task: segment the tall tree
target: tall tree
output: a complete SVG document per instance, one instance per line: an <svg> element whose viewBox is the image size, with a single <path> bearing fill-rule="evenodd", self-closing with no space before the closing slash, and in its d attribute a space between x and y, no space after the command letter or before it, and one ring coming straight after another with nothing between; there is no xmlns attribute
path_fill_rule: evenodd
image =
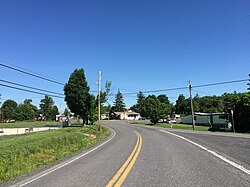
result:
<svg viewBox="0 0 250 187"><path fill-rule="evenodd" d="M65 100L69 109L76 115L79 115L83 120L83 124L85 124L88 120L88 108L90 96L89 91L90 89L87 83L84 71L83 69L76 69L70 76L68 83L65 84L64 88Z"/></svg>
<svg viewBox="0 0 250 187"><path fill-rule="evenodd" d="M145 116L145 114L143 114L143 109L145 98L144 94L140 91L137 95L137 103L130 108L132 110L136 112L140 113L141 116Z"/></svg>
<svg viewBox="0 0 250 187"><path fill-rule="evenodd" d="M50 97L46 95L42 100L41 98L40 105L40 111L42 115L51 120L54 120L55 118L55 116L58 112L56 110L57 107L55 108L53 99Z"/></svg>
<svg viewBox="0 0 250 187"><path fill-rule="evenodd" d="M145 117L149 117L151 122L154 124L156 124L159 120L159 119L163 117L162 114L163 116L163 110L162 112L161 104L157 97L154 95L149 95L145 100L143 109L143 113L147 116Z"/></svg>
<svg viewBox="0 0 250 187"><path fill-rule="evenodd" d="M3 104L1 108L1 110L4 114L4 119L6 120L15 119L15 113L18 105L14 100L8 99L10 100L6 100Z"/></svg>
<svg viewBox="0 0 250 187"><path fill-rule="evenodd" d="M188 108L188 104L187 100L186 100L184 95L182 94L181 93L176 101L175 109L175 113L179 114L183 114L187 113L188 109L186 108Z"/></svg>
<svg viewBox="0 0 250 187"><path fill-rule="evenodd" d="M117 112L121 112L125 110L125 105L123 97L121 92L120 91L119 89L118 92L115 97L114 108L115 111Z"/></svg>

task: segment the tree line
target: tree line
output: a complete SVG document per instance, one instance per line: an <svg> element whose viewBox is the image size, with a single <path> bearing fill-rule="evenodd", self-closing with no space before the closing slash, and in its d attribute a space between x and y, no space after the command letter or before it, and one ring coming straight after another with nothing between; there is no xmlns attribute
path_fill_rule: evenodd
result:
<svg viewBox="0 0 250 187"><path fill-rule="evenodd" d="M54 102L52 98L48 96L45 96L40 102L40 109L39 109L34 105L32 103L32 99L25 99L23 103L19 104L18 105L16 101L10 99L5 101L2 106L1 109L2 117L4 121L16 120L19 121L30 120L34 120L34 118L45 118L48 120L55 120L55 116L60 113L59 112L57 106L54 105Z"/></svg>

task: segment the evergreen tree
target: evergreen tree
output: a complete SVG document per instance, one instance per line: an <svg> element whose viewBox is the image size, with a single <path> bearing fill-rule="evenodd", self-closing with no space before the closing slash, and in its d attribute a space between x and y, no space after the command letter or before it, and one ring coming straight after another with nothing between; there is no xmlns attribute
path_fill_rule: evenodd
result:
<svg viewBox="0 0 250 187"><path fill-rule="evenodd" d="M141 116L145 116L145 114L143 112L143 107L145 99L145 98L144 94L140 91L137 95L137 103L130 108L132 110L136 112L140 113Z"/></svg>
<svg viewBox="0 0 250 187"><path fill-rule="evenodd" d="M120 91L119 89L118 92L115 97L114 107L114 111L119 112L121 112L125 110L125 105L123 97L121 92Z"/></svg>

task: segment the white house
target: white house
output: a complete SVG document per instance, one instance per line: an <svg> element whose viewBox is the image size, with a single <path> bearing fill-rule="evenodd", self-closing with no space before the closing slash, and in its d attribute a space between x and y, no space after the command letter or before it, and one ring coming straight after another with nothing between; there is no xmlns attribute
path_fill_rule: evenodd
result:
<svg viewBox="0 0 250 187"><path fill-rule="evenodd" d="M212 125L213 127L224 128L228 128L228 118L226 113L203 113L195 112L194 114L195 124L198 125ZM190 115L182 117L181 118L181 122L185 124L192 124L192 116Z"/></svg>
<svg viewBox="0 0 250 187"><path fill-rule="evenodd" d="M116 119L125 120L139 120L140 118L140 114L132 111L133 110L126 110L123 112L114 112L116 117Z"/></svg>

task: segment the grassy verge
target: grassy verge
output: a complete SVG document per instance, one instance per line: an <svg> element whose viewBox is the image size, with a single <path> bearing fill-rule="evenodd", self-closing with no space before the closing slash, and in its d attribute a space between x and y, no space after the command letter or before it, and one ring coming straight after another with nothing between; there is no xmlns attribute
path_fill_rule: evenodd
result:
<svg viewBox="0 0 250 187"><path fill-rule="evenodd" d="M192 125L186 124L173 124L172 127L174 129L180 129L189 130L193 130ZM195 130L200 131L208 131L209 127L207 126L195 126ZM155 125L154 126L166 128L171 128L170 124L166 123L158 123ZM152 126L154 125L149 122L131 122L129 123L133 124L148 125Z"/></svg>
<svg viewBox="0 0 250 187"><path fill-rule="evenodd" d="M76 128L67 128L58 130L43 132L34 133L16 136L8 136L0 138L0 184L21 175L37 169L44 166L51 164L60 159L68 156L80 150L90 147L94 144L107 137L110 133L108 129L103 127L101 132L98 132L96 126L88 126L90 127Z"/></svg>
<svg viewBox="0 0 250 187"><path fill-rule="evenodd" d="M0 123L0 128L27 128L34 127L32 128L39 127L49 127L54 126L52 127L58 126L58 127L62 126L62 123L61 122L49 121L18 121L14 123Z"/></svg>
<svg viewBox="0 0 250 187"><path fill-rule="evenodd" d="M193 129L192 125L186 124L173 124L172 127L174 129L180 129L189 130L193 130ZM195 130L198 131L208 131L209 127L207 126L195 126ZM171 128L170 125L171 124L162 123L158 123L160 124L156 124L155 126L167 128Z"/></svg>

